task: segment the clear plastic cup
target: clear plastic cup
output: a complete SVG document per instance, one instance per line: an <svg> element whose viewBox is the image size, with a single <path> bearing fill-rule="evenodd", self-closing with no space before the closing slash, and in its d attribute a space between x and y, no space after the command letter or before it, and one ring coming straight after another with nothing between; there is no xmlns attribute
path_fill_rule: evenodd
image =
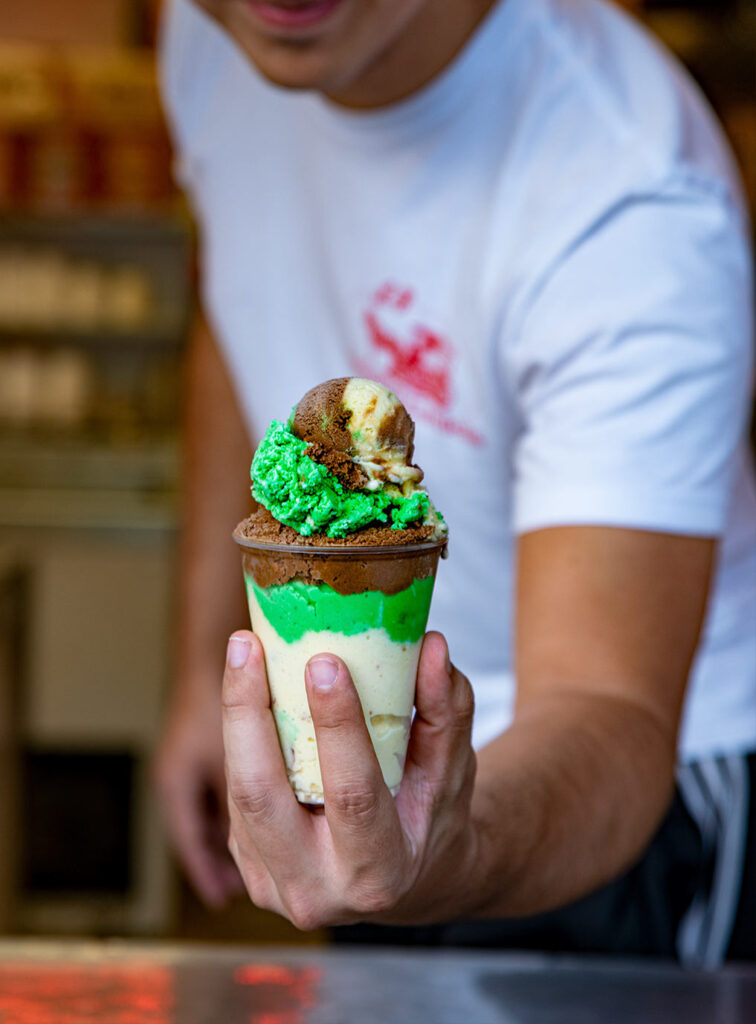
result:
<svg viewBox="0 0 756 1024"><path fill-rule="evenodd" d="M252 627L264 649L273 711L290 782L300 803L323 804L323 789L315 734L305 690L304 671L307 661L315 654L327 652L339 656L348 667L361 702L367 726L387 786L395 796L402 779L410 729L419 653L427 622L438 559L445 546L445 540L398 546L292 546L263 543L244 536L239 525L233 537L240 546Z"/></svg>

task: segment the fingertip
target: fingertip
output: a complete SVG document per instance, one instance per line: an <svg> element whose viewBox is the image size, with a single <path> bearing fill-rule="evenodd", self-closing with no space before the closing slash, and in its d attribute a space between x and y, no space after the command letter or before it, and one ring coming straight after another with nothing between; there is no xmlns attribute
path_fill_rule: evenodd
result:
<svg viewBox="0 0 756 1024"><path fill-rule="evenodd" d="M234 670L243 668L248 661L251 650L250 642L246 639L238 636L233 636L228 640L226 659L227 667Z"/></svg>
<svg viewBox="0 0 756 1024"><path fill-rule="evenodd" d="M232 669L239 669L244 667L252 654L258 654L259 640L250 630L238 630L231 634L227 643L226 666Z"/></svg>
<svg viewBox="0 0 756 1024"><path fill-rule="evenodd" d="M364 716L357 691L348 668L344 662L336 656L328 653L314 655L305 666L305 686L306 694L316 732L321 727L341 725L347 722L358 723L364 727Z"/></svg>
<svg viewBox="0 0 756 1024"><path fill-rule="evenodd" d="M228 902L245 890L245 886L237 865L232 858L234 853L230 853L228 859L218 863L217 868L218 882L223 898L224 902Z"/></svg>
<svg viewBox="0 0 756 1024"><path fill-rule="evenodd" d="M193 887L205 905L213 909L222 909L226 902L226 896L222 882L215 874L207 856L203 851L194 850L185 852L184 863L186 870Z"/></svg>
<svg viewBox="0 0 756 1024"><path fill-rule="evenodd" d="M239 705L245 705L257 701L259 694L264 692L267 700L269 695L267 690L264 654L259 639L249 631L241 631L229 637L221 696L223 707L227 709Z"/></svg>
<svg viewBox="0 0 756 1024"><path fill-rule="evenodd" d="M334 656L326 654L319 654L310 658L306 665L305 674L309 688L315 693L325 694L330 692L336 684L341 668L339 660Z"/></svg>
<svg viewBox="0 0 756 1024"><path fill-rule="evenodd" d="M252 643L256 640L256 635L250 629L240 629L235 631L231 634L229 639L235 638Z"/></svg>
<svg viewBox="0 0 756 1024"><path fill-rule="evenodd" d="M451 664L447 642L442 634L432 631L425 636L418 669L415 704L419 717L426 721L439 723L448 721L457 677Z"/></svg>
<svg viewBox="0 0 756 1024"><path fill-rule="evenodd" d="M452 669L448 644L445 637L440 632L430 631L424 637L420 660L432 670L443 671L447 676L451 676Z"/></svg>

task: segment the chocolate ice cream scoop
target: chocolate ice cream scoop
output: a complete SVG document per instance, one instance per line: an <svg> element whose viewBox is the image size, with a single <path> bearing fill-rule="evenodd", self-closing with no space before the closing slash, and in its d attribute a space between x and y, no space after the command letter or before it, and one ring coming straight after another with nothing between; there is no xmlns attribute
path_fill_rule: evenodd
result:
<svg viewBox="0 0 756 1024"><path fill-rule="evenodd" d="M303 537L322 536L339 539L383 527L405 537L408 530L420 528L434 540L446 537L448 530L441 514L437 511L422 483L423 472L411 463L414 428L412 420L395 395L381 384L362 378L332 379L310 390L294 408L287 423L273 420L257 448L251 468L252 494L273 520Z"/></svg>
<svg viewBox="0 0 756 1024"><path fill-rule="evenodd" d="M334 378L310 389L295 406L294 414L290 422L291 431L300 439L312 444L322 444L342 452L351 453L353 446L352 436L347 426L352 413L343 406L343 397L346 386L351 378Z"/></svg>
<svg viewBox="0 0 756 1024"><path fill-rule="evenodd" d="M416 483L422 479L422 471L411 463L414 450L414 423L402 404L394 394L382 385L364 378L349 377L332 379L311 389L296 406L290 424L293 433L313 447L312 457L335 468L337 462L341 465L340 478L344 473L344 456L348 457L357 468L361 482L353 482L356 486L378 487L387 482L401 486L408 481Z"/></svg>

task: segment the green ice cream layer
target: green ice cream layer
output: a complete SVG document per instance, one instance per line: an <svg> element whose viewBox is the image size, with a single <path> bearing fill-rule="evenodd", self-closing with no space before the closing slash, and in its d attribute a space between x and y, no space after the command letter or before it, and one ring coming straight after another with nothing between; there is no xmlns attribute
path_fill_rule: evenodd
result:
<svg viewBox="0 0 756 1024"><path fill-rule="evenodd" d="M397 643L417 642L425 632L435 578L431 576L424 579L415 579L409 587L393 595L387 595L379 591L368 591L357 594L342 595L325 584L307 584L298 580L261 589L248 577L247 586L254 594L266 619L279 636L291 644L310 631L329 631L351 636L376 628L383 628L391 640Z"/></svg>
<svg viewBox="0 0 756 1024"><path fill-rule="evenodd" d="M425 520L429 513L430 504L427 492L418 490L406 496L397 491L347 491L329 470L306 455L307 443L296 437L286 424L273 420L260 444L252 462L252 495L279 521L304 536L321 533L333 538L340 538L370 524L390 524L393 529L401 529Z"/></svg>

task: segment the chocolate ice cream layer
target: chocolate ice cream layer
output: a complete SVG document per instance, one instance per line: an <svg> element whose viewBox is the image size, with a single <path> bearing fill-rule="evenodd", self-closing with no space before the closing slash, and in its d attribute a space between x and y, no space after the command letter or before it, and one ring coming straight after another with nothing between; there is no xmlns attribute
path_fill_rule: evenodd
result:
<svg viewBox="0 0 756 1024"><path fill-rule="evenodd" d="M346 539L332 538L319 534L305 537L279 522L263 507L259 506L249 517L237 526L234 536L243 548L244 568L261 588L278 585L297 579L310 584L324 583L341 594L355 594L374 589L390 596L406 589L416 579L423 579L433 575L445 543L433 540L433 526L420 526L398 530L387 527L369 527L351 534ZM300 550L303 548L328 548L325 552ZM293 550L276 551L274 546L283 546ZM250 542L254 547L245 546L245 541Z"/></svg>

